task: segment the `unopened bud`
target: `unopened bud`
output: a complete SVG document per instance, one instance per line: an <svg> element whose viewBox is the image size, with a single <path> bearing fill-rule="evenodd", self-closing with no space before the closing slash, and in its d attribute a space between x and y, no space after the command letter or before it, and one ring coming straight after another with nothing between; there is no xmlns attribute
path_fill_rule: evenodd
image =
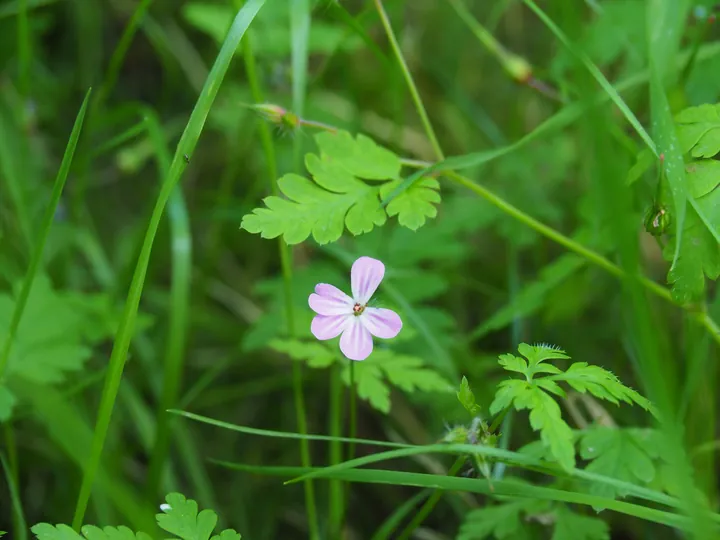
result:
<svg viewBox="0 0 720 540"><path fill-rule="evenodd" d="M528 61L521 57L511 53L505 53L503 60L503 66L507 72L511 75L512 78L521 83L526 83L532 78L532 67Z"/></svg>
<svg viewBox="0 0 720 540"><path fill-rule="evenodd" d="M252 107L265 117L269 121L276 124L280 124L283 120L283 118L288 112L283 108L277 105L273 104L257 104Z"/></svg>

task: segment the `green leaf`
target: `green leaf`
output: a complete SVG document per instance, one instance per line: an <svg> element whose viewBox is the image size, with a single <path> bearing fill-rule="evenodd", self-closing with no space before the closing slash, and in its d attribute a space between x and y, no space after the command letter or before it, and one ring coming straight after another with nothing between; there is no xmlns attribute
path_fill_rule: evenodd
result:
<svg viewBox="0 0 720 540"><path fill-rule="evenodd" d="M556 346L545 344L529 345L522 342L518 347L519 352L528 359L530 367L533 367L546 360L551 359L568 359L571 358L564 353L566 352Z"/></svg>
<svg viewBox="0 0 720 540"><path fill-rule="evenodd" d="M396 179L400 175L401 164L399 158L392 152L376 144L372 139L360 134L354 140L351 134L345 131L339 131L338 133L320 132L315 138L323 158L336 163L346 170L350 175L370 180Z"/></svg>
<svg viewBox="0 0 720 540"><path fill-rule="evenodd" d="M457 536L457 540L482 540L486 538L509 539L519 539L530 538L528 529L521 515L530 505L537 505L533 501L521 500L472 510L467 513Z"/></svg>
<svg viewBox="0 0 720 540"><path fill-rule="evenodd" d="M152 540L150 536L142 532L134 533L128 528L123 526L119 527L107 527L101 528L94 526L87 525L82 527L82 536L66 525L59 524L55 526L45 523L41 523L36 525L31 529L38 540Z"/></svg>
<svg viewBox="0 0 720 540"><path fill-rule="evenodd" d="M473 393L465 376L463 376L460 387L456 394L459 401L471 416L474 417L478 414L481 408L477 404Z"/></svg>
<svg viewBox="0 0 720 540"><path fill-rule="evenodd" d="M436 204L441 202L441 197L438 191L440 187L439 182L433 178L422 178L400 194L392 199L387 205L386 210L388 216L392 217L397 215L399 224L414 231L423 226L428 218L435 218L437 214ZM398 179L383 185L380 190L381 199L385 202L394 189L404 181Z"/></svg>
<svg viewBox="0 0 720 540"><path fill-rule="evenodd" d="M679 246L675 236L671 236L663 254L670 261L677 252L677 257L668 274L668 280L672 285L673 299L682 304L694 302L702 298L705 291L705 277L715 281L720 274L720 250L718 245L720 225L717 209L720 199L720 190L716 189L720 181L720 162L710 159L720 152L720 105L703 105L686 109L676 116L678 138L683 153L690 156L690 161L685 168L688 190L692 207L687 213L682 233L682 241Z"/></svg>
<svg viewBox="0 0 720 540"><path fill-rule="evenodd" d="M400 160L391 152L377 145L369 138L359 134L355 140L347 131L336 134L321 133L316 136L321 155L307 154L305 163L314 180L294 174L288 174L278 180L278 187L287 199L272 195L264 200L266 208L258 208L243 218L241 227L252 233L260 233L263 238L275 238L282 235L287 244L298 244L311 235L320 245L339 240L345 227L354 235L370 232L376 226L383 225L386 220L385 210L380 206L379 192L380 188L363 182L360 178L371 180L394 180L400 172Z"/></svg>
<svg viewBox="0 0 720 540"><path fill-rule="evenodd" d="M689 190L691 195L696 198L702 197L708 194L716 188L720 182L720 161L712 160L701 160L692 162L686 166L686 170Z"/></svg>
<svg viewBox="0 0 720 540"><path fill-rule="evenodd" d="M213 531L217 523L217 514L211 510L203 510L198 513L198 504L193 500L187 499L180 493L171 493L166 496L167 505L162 505L163 513L156 515L158 525L164 530L173 534L184 540L210 540ZM240 535L233 530L227 530L218 535L212 536L213 540L217 539L228 540L240 540Z"/></svg>
<svg viewBox="0 0 720 540"><path fill-rule="evenodd" d="M287 354L294 360L298 360L305 361L309 367L316 368L324 368L328 367L338 359L337 355L332 352L329 348L322 344L317 342L306 342L298 340L289 340L275 339L270 342L269 346L276 351Z"/></svg>
<svg viewBox="0 0 720 540"><path fill-rule="evenodd" d="M720 152L720 104L704 104L699 106L687 108L676 115L675 120L677 124L678 135L683 153L690 153L693 158L711 158Z"/></svg>
<svg viewBox="0 0 720 540"><path fill-rule="evenodd" d="M532 376L537 373L550 373L554 374L561 373L561 370L550 364L542 364L545 360L552 359L568 359L569 357L561 350L551 345L541 344L532 346L521 342L518 348L519 352L528 359L527 360L510 354L506 354L499 356L499 364L506 370L525 374L528 379L532 379Z"/></svg>
<svg viewBox="0 0 720 540"><path fill-rule="evenodd" d="M633 483L647 484L655 478L656 470L653 461L658 457L662 446L656 431L648 429L621 429L605 427L596 427L584 432L580 440L580 454L583 459L592 461L586 466L585 470ZM627 496L627 492L612 485L592 482L589 486L590 493L604 497L613 498L617 496Z"/></svg>
<svg viewBox="0 0 720 540"><path fill-rule="evenodd" d="M608 526L602 519L582 515L571 511L566 507L562 505L555 513L556 520L552 540L610 540L610 534Z"/></svg>
<svg viewBox="0 0 720 540"><path fill-rule="evenodd" d="M358 234L371 231L375 225L385 224L385 214L380 206L377 188L371 188L361 181L351 177L339 193L328 192L306 178L291 173L278 180L278 187L290 200L271 195L264 200L266 208L258 208L243 218L241 227L251 233L260 233L263 238L275 238L282 235L285 242L291 245L305 241L311 233L313 237L320 245L339 240L345 225L352 234Z"/></svg>
<svg viewBox="0 0 720 540"><path fill-rule="evenodd" d="M499 363L505 370L517 372L524 374L526 373L528 368L528 364L526 360L520 357L517 357L512 354L504 354L499 356Z"/></svg>
<svg viewBox="0 0 720 540"><path fill-rule="evenodd" d="M436 372L426 367L421 359L416 357L396 354L388 350L376 350L368 360L354 363L354 375L359 397L368 401L376 409L387 414L390 409L390 391L391 385L409 393L417 391L446 393L452 391L452 386ZM343 380L349 385L349 364L343 371Z"/></svg>
<svg viewBox="0 0 720 540"><path fill-rule="evenodd" d="M500 383L497 393L490 407L490 413L494 415L511 405L517 410L529 409L531 427L536 431L540 431L542 441L560 465L568 471L575 466L573 432L562 418L560 409L555 400L532 382L521 380L507 380Z"/></svg>
<svg viewBox="0 0 720 540"><path fill-rule="evenodd" d="M577 362L572 364L568 370L563 373L551 376L552 380L566 382L575 390L581 393L589 392L596 397L618 404L623 401L629 404L637 404L647 411L653 411L652 403L637 392L626 386L611 372L598 366L593 366L583 362Z"/></svg>
<svg viewBox="0 0 720 540"><path fill-rule="evenodd" d="M720 251L714 237L694 210L690 209L687 213L683 235L683 243L680 247L676 264L668 271L668 282L672 284L672 295L674 300L682 304L686 304L697 300L703 297L705 290L705 276L714 280L720 275ZM673 236L665 247L664 254L666 259L671 259L675 250L676 241Z"/></svg>
<svg viewBox="0 0 720 540"><path fill-rule="evenodd" d="M11 417L14 406L16 402L16 399L14 395L4 384L0 384L0 423L7 421Z"/></svg>
<svg viewBox="0 0 720 540"><path fill-rule="evenodd" d="M46 276L37 276L29 295L23 318L17 331L13 351L9 359L8 374L21 377L39 383L55 383L63 381L67 372L79 370L90 356L90 349L83 344L83 327L86 321L83 313L77 310L75 305L66 294L54 292ZM11 296L2 294L0 298L0 339L4 340L14 307L14 300Z"/></svg>

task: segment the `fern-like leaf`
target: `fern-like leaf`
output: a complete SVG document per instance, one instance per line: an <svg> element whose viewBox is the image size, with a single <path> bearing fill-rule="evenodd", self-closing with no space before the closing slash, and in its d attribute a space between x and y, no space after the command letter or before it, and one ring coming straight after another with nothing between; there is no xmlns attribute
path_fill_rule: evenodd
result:
<svg viewBox="0 0 720 540"><path fill-rule="evenodd" d="M567 382L574 390L583 393L589 392L596 397L618 404L620 400L630 404L637 404L647 411L653 411L652 403L636 391L624 385L613 373L598 366L589 365L584 362L577 362L572 364L568 370L563 373L551 376L551 380Z"/></svg>

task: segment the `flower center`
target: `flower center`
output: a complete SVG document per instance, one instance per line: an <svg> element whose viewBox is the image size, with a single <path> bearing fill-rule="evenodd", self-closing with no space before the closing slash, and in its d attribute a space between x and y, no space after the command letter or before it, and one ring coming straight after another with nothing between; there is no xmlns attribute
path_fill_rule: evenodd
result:
<svg viewBox="0 0 720 540"><path fill-rule="evenodd" d="M356 317L362 314L365 308L365 306L360 304L361 303L356 303L353 307L353 313Z"/></svg>

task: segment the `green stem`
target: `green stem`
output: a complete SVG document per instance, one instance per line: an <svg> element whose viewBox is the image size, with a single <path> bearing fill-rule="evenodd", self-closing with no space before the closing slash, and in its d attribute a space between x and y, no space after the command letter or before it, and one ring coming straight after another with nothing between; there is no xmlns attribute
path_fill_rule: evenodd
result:
<svg viewBox="0 0 720 540"><path fill-rule="evenodd" d="M355 456L355 440L357 433L357 409L356 392L354 366L354 361L350 361L349 368L349 428L348 439L350 439L347 450L348 453L347 460L352 460ZM346 504L344 509L346 510L350 503L350 483L346 483L344 491Z"/></svg>
<svg viewBox="0 0 720 540"><path fill-rule="evenodd" d="M426 501L411 521L400 534L396 540L408 540L412 535L416 528L421 525L437 504L441 498L445 491L441 489L436 489L430 497ZM466 460L465 456L459 456L453 464L448 472L448 476L455 476Z"/></svg>
<svg viewBox="0 0 720 540"><path fill-rule="evenodd" d="M437 138L415 84L399 45L393 31L388 17L385 11L381 0L375 0L375 4L385 30L392 49L397 59L414 103L422 123L427 136L435 152L437 159L444 160L444 155Z"/></svg>
<svg viewBox="0 0 720 540"><path fill-rule="evenodd" d="M351 361L349 368L349 384L350 388L349 401L349 439L356 439L357 429L357 412L356 391L354 367L354 361ZM355 443L351 442L348 446L348 459L353 459L355 456Z"/></svg>
<svg viewBox="0 0 720 540"><path fill-rule="evenodd" d="M27 540L27 526L18 489L18 479L17 470L13 468L12 458L9 456L7 461L4 455L0 452L0 463L4 471L10 493L10 497L13 509L13 524L14 534L13 538L17 540ZM14 446L14 439L13 442L13 448L9 448L9 451L15 451Z"/></svg>
<svg viewBox="0 0 720 540"><path fill-rule="evenodd" d="M453 171L444 171L443 174L458 184L471 190L507 214L535 231L574 252L610 273L622 279L634 278L629 276L619 267L601 255L535 219L485 188L469 179ZM689 307L679 306L675 303L669 290L655 282L643 276L635 276L640 284L655 295L672 304L688 311L710 334L716 343L720 344L720 328L706 311L696 311Z"/></svg>
<svg viewBox="0 0 720 540"><path fill-rule="evenodd" d="M334 364L331 368L330 393L330 408L329 429L331 437L342 437L342 408L343 389L340 366ZM331 538L340 538L344 511L344 503L343 482L336 480L329 480L329 533ZM329 454L331 466L342 462L342 446L340 440L334 439L329 442Z"/></svg>

